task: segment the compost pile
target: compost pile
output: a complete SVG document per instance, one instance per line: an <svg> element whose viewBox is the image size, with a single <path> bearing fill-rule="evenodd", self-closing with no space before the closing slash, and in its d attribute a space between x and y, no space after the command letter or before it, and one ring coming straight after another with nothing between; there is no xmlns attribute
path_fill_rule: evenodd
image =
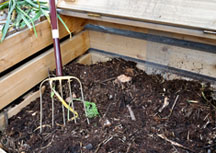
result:
<svg viewBox="0 0 216 153"><path fill-rule="evenodd" d="M64 67L64 74L79 77L83 85L85 99L96 104L100 115L94 118L90 119L90 124L88 125L84 114L82 106L79 102L75 103L75 109L80 114L76 124L72 121L68 122L65 128L63 125L61 107L61 102L55 102L55 127L51 128L51 109L50 90L45 90L43 106L44 113L43 124L43 131L40 135L39 129L40 111L40 103L38 99L29 105L17 115L9 120L9 126L1 138L1 144L5 146L9 152L27 152L74 153L88 152L109 153L132 153L136 152L149 153L188 153L192 152L201 153L216 153L216 123L215 102L212 97L212 93L209 86L195 81L177 80L164 80L160 75L148 75L143 71L137 68L135 63L119 59L112 59L111 61L89 65L90 66L72 63ZM80 96L78 83L73 82L73 88L74 94L78 97Z"/></svg>

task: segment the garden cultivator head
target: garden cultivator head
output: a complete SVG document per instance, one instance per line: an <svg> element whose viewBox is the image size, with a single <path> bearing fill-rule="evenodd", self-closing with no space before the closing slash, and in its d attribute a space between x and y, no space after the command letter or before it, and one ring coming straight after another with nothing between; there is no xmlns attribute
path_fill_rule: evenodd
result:
<svg viewBox="0 0 216 153"><path fill-rule="evenodd" d="M74 100L78 100L82 102L84 107L85 115L86 115L88 124L89 124L88 113L87 115L86 107L87 109L84 99L83 90L81 82L79 79L73 76L58 76L60 77L56 77L48 78L45 80L40 84L40 132L42 132L42 127L43 127L42 123L43 119L43 102L42 91L42 87L46 81L47 82L48 82L50 86L51 92L52 110L52 128L54 125L55 116L54 111L55 110L54 103L54 94L57 98L62 104L63 122L66 126L65 113L64 107L67 108L67 120L70 121L74 120L76 124L76 120L78 117L78 113L75 111L74 106ZM81 99L73 99L71 84L71 83L74 79L75 80L79 83L80 87ZM63 82L67 82L68 87L69 91L70 100L68 103L64 100L63 95L63 88L62 84ZM60 95L56 90L55 87L56 84L59 84ZM70 112L73 113L73 117L71 119L70 116Z"/></svg>

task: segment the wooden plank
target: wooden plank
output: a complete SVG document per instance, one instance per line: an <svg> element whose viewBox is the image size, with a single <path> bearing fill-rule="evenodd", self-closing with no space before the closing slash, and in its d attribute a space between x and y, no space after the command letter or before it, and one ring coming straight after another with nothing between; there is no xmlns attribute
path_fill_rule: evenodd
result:
<svg viewBox="0 0 216 153"><path fill-rule="evenodd" d="M111 54L110 56L103 54L96 53L94 52L90 52L92 57L92 64L95 64L99 62L106 62L112 59L112 58Z"/></svg>
<svg viewBox="0 0 216 153"><path fill-rule="evenodd" d="M156 23L146 22L144 21L130 20L122 18L120 18L105 16L96 17L94 16L89 16L89 14L85 12L78 12L67 10L61 10L60 12L65 15L82 18L96 21L100 21L109 23L113 23L123 25L127 25L129 26L142 28L160 31L165 32L169 32L178 34L182 35L193 36L202 38L206 38L216 40L216 35L214 34L212 34L204 33L202 29L194 29L182 27L180 27L169 25L160 24Z"/></svg>
<svg viewBox="0 0 216 153"><path fill-rule="evenodd" d="M143 60L159 64L176 68L189 71L200 74L212 77L216 77L216 54L199 51L195 50L163 44L147 41L139 39L132 38L111 34L98 32L94 31L89 31L90 37L90 42L91 48L96 49L102 50L110 52Z"/></svg>
<svg viewBox="0 0 216 153"><path fill-rule="evenodd" d="M43 21L43 22L36 25L36 29L38 34L38 37L36 38L33 32L27 29L24 30L16 33L15 34L8 37L4 42L0 44L0 72L4 71L5 70L26 58L30 56L44 48L53 43L52 37L51 34L51 30L50 25L47 20ZM70 30L72 32L76 32L76 33L82 30L85 23L85 20L81 19L66 17L67 16L62 16L63 19ZM65 29L61 23L59 24L60 34L60 38L62 38L69 34L68 33Z"/></svg>
<svg viewBox="0 0 216 153"><path fill-rule="evenodd" d="M7 114L8 119L19 113L22 109L38 98L40 97L40 91L35 91L37 92L30 93L23 97L25 99L22 102L17 105L13 107L8 109ZM77 63L88 65L92 64L92 55L91 53L88 53L88 54L81 56L77 61ZM4 129L5 127L5 118L4 113L1 113L0 116L0 131ZM42 89L42 92L44 92L45 88L44 86ZM97 54L93 54L94 56L100 55ZM106 57L102 57L101 55L101 59L103 59Z"/></svg>
<svg viewBox="0 0 216 153"><path fill-rule="evenodd" d="M6 111L7 115L8 119L9 119L15 115L16 115L25 107L35 100L40 97L40 91L35 91L37 92L30 93L23 97L25 99L22 102L17 105L13 106L12 108L8 108L7 113ZM77 63L88 65L92 64L92 53L87 53L89 54L84 55L79 58L78 57ZM0 116L0 131L5 129L5 118L4 113L1 113ZM102 60L103 59L105 58L105 57L98 54L93 54L93 56L100 56ZM44 92L45 88L44 86L42 89L42 93Z"/></svg>
<svg viewBox="0 0 216 153"><path fill-rule="evenodd" d="M140 0L136 1L132 0L124 0L120 1L112 0L80 0L72 2L66 2L62 0L58 2L58 7L75 11L80 11L87 12L96 13L108 16L112 16L131 19L151 22L163 24L180 26L187 27L203 29L216 30L216 21L215 23L216 10L215 12L216 5L215 1L211 0L165 0L167 1L161 0Z"/></svg>
<svg viewBox="0 0 216 153"><path fill-rule="evenodd" d="M8 119L19 113L22 109L28 105L33 101L40 97L40 92L38 91L35 92L27 95L28 96L24 99L26 100L24 100L19 104L10 109L6 112L7 114ZM0 130L3 130L5 127L5 118L4 113L1 113L0 116ZM43 92L45 88L43 88L42 91Z"/></svg>
<svg viewBox="0 0 216 153"><path fill-rule="evenodd" d="M52 49L45 53L44 53L38 57L23 65L9 74L1 78L0 79L0 109L4 108L6 106L14 100L33 87L48 76L48 69L53 70L55 67L55 60L54 56L53 49ZM63 64L66 64L75 58L81 55L89 49L89 40L88 33L89 32L85 31L69 40L66 41L61 44L62 54Z"/></svg>
<svg viewBox="0 0 216 153"><path fill-rule="evenodd" d="M89 65L93 64L92 63L92 57L90 53L87 54L82 56L75 62L82 64Z"/></svg>
<svg viewBox="0 0 216 153"><path fill-rule="evenodd" d="M190 41L203 43L206 44L215 45L216 43L216 39L209 38L204 38L203 35L204 35L203 32L201 36L199 35L193 36L192 37L191 32L189 34L185 33L181 33L181 31L177 31L180 33L178 33L171 31L163 31L163 29L159 31L160 30L154 30L150 29L153 27L143 28L139 27L135 27L133 24L132 26L126 25L121 24L123 23L118 24L114 23L100 21L94 20L88 20L88 24L90 24L102 26L113 28L115 28L119 29L132 31L137 32L152 34L157 35L169 37L173 38L186 40ZM216 36L214 37L216 38Z"/></svg>
<svg viewBox="0 0 216 153"><path fill-rule="evenodd" d="M95 64L99 62L108 62L106 61L111 60L112 57L107 55L100 54L98 53L91 52L87 54L80 57L77 61L77 63L88 65Z"/></svg>
<svg viewBox="0 0 216 153"><path fill-rule="evenodd" d="M145 59L146 55L146 41L144 41L140 39L126 37L112 34L102 33L103 32L90 31L90 42L91 48L93 48L120 54L129 56L134 58ZM134 48L134 49L130 47L133 46ZM132 40L134 41L131 41Z"/></svg>

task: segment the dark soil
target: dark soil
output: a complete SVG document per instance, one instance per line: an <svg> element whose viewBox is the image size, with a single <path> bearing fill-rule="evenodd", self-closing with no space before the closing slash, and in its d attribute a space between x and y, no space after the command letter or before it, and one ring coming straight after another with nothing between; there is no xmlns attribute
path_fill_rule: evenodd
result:
<svg viewBox="0 0 216 153"><path fill-rule="evenodd" d="M137 69L135 63L126 61L119 59L114 59L105 63L100 63L88 66L72 63L64 68L65 75L77 76L81 81L84 87L84 95L86 100L96 103L100 116L90 119L90 125L87 124L81 102L75 102L75 108L79 114L79 118L76 124L72 121L68 122L64 128L62 118L61 103L55 100L55 127L51 128L51 105L50 92L48 87L44 94L43 107L43 125L45 126L41 135L39 131L40 111L40 104L39 99L33 102L18 114L10 119L8 128L1 138L1 144L4 145L8 152L32 152L69 153L93 152L104 153L126 153L189 153L193 152L198 153L216 153L216 123L215 119L216 115L215 102L211 97L211 92L208 85L203 86L198 82L194 81L176 80L167 81L158 75L147 75L144 71ZM117 80L117 77L122 74L132 77L131 81L123 83ZM79 97L79 87L76 82L72 82L73 91ZM135 115L136 121L132 120L127 106L130 106ZM161 109L164 103L164 99L168 99L169 104L163 110ZM111 125L105 125L106 120L110 121ZM69 95L65 92L65 98Z"/></svg>

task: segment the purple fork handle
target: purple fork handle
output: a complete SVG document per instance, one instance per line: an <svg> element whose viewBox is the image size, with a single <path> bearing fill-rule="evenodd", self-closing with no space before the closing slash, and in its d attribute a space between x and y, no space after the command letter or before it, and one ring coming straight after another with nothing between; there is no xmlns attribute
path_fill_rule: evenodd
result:
<svg viewBox="0 0 216 153"><path fill-rule="evenodd" d="M62 70L62 63L61 52L59 38L58 24L56 8L55 0L49 0L50 10L51 25L52 29L52 34L54 45L55 58L56 68L56 76L61 76L63 75Z"/></svg>

